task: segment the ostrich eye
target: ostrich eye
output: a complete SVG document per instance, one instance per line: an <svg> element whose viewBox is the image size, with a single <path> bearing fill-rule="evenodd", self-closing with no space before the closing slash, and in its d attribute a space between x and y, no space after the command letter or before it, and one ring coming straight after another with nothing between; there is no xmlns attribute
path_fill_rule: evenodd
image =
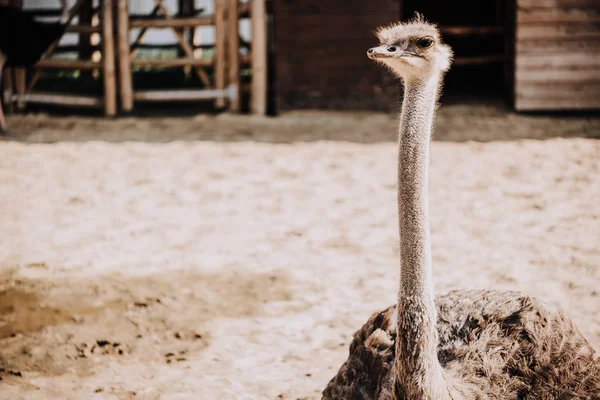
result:
<svg viewBox="0 0 600 400"><path fill-rule="evenodd" d="M424 38L422 38L418 39L416 43L418 47L422 49L426 49L432 46L433 44L433 39L428 37Z"/></svg>

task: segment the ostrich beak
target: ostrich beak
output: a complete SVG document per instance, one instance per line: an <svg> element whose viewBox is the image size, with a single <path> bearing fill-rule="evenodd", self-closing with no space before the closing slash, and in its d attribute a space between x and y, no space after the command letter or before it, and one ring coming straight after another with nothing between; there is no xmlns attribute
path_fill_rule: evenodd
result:
<svg viewBox="0 0 600 400"><path fill-rule="evenodd" d="M367 52L367 56L371 59L397 58L412 57L421 57L420 55L400 49L400 48L394 45L379 45L381 46L370 48Z"/></svg>
<svg viewBox="0 0 600 400"><path fill-rule="evenodd" d="M371 59L391 58L395 56L400 56L398 49L396 47L387 45L381 45L376 47L370 48L367 52L367 56Z"/></svg>

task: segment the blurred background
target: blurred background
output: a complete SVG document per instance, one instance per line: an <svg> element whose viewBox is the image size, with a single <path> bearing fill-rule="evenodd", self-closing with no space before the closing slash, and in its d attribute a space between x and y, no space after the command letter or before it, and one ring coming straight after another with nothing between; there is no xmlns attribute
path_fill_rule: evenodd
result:
<svg viewBox="0 0 600 400"><path fill-rule="evenodd" d="M221 6L210 0L134 0L119 8L114 0L105 14L97 1L71 1L75 15L69 28L49 57L38 64L38 70L13 73L4 86L5 108L23 110L27 104L64 103L68 106L105 106L105 112L110 115L139 111L152 102L165 112L171 107L196 111L246 111L274 115L284 111L302 109L392 110L399 99L399 85L386 71L374 67L364 55L366 49L376 43L373 32L376 27L420 12L439 25L445 41L453 47L456 57L446 81L443 102L485 102L516 111L537 112L576 110L596 110L600 109L598 1L569 1L497 0L484 2L464 0L459 2L396 0L310 2L279 0L266 1L252 14L252 3L238 2L233 12L230 2L223 0ZM59 0L2 0L44 20L55 20L60 14ZM97 98L91 101L68 97L42 97L34 94L48 92ZM108 19L112 29L106 48L103 15ZM111 61L110 76L106 77L103 55L106 50ZM21 92L29 93L28 101L16 100ZM208 89L229 89L221 95ZM9 92L18 96L7 97Z"/></svg>
<svg viewBox="0 0 600 400"><path fill-rule="evenodd" d="M346 357L353 334L372 313L395 303L398 286L397 131L403 87L388 71L366 58L367 49L377 44L376 27L412 17L416 10L437 25L457 56L446 78L432 143L429 187L434 278L437 293L460 289L519 290L564 310L594 348L600 349L600 65L600 0L404 0L248 0L70 0L66 34L51 39L42 59L33 65L5 65L2 76L2 105L7 117L7 132L0 135L0 399L164 399L316 399ZM41 22L56 23L63 12L59 0L0 0L0 6L12 5ZM9 21L0 25L0 43L12 42L25 53L38 41L33 28Z"/></svg>

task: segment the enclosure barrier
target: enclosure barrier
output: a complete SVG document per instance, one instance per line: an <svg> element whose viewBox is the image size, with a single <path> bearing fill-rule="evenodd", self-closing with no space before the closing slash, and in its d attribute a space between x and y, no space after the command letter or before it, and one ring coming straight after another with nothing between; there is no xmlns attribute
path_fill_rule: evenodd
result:
<svg viewBox="0 0 600 400"><path fill-rule="evenodd" d="M69 11L66 33L78 33L81 46L78 47L80 59L50 59L51 55L55 53L61 38L57 39L48 49L44 57L37 63L31 76L27 82L25 70L21 68L14 69L14 80L10 71L6 74L8 78L5 83L4 99L10 111L16 103L22 108L27 102L86 107L104 107L104 113L108 116L114 116L117 112L117 106L114 44L112 10L112 0L102 0L96 9L92 9L92 2L88 0L78 0ZM103 96L68 95L57 93L38 93L33 90L40 77L41 73L44 69L95 70L102 71L104 92ZM95 61L91 59L92 53L90 45L90 36L94 33L98 34L102 45L99 49L102 61ZM60 10L44 9L32 9L27 12L40 16L54 16L60 14ZM100 23L95 26L92 22L94 14L98 16ZM78 24L70 24L76 16L80 17Z"/></svg>
<svg viewBox="0 0 600 400"><path fill-rule="evenodd" d="M213 100L216 109L222 109L226 107L231 111L240 111L240 64L250 64L252 69L251 111L265 115L267 86L266 77L266 33L265 0L251 0L250 5L233 0L214 0L214 15L191 16L171 15L162 0L154 0L155 7L149 15L143 16L130 15L128 8L128 0L118 0L118 48L121 108L126 112L132 111L136 101L186 101ZM185 89L169 90L134 90L132 79L132 67L140 65L170 67L192 67L205 88L195 90ZM138 59L136 56L148 29L171 29L185 57L173 59ZM214 57L208 60L195 57L194 50L183 34L184 27L194 29L202 26L214 26L215 32ZM249 15L252 20L252 58L242 57L240 53L239 20ZM180 8L193 9L193 2L180 0ZM130 33L132 29L140 29L134 41L130 44ZM207 72L208 68L214 71L212 79Z"/></svg>
<svg viewBox="0 0 600 400"><path fill-rule="evenodd" d="M78 0L69 11L69 20L66 32L79 34L79 44L58 47L59 39L53 43L35 67L27 82L25 69L17 69L6 74L3 93L5 102L10 112L15 104L23 108L26 103L41 103L87 107L104 107L105 116L115 116L118 110L117 97L120 101L120 111L132 112L135 102L154 101L188 101L213 100L215 108L236 112L240 110L240 92L248 90L250 95L250 109L252 113L265 114L267 103L267 36L265 0L250 0L246 3L238 0L214 0L214 15L181 15L182 8L188 10L188 14L194 14L194 0L179 0L180 15L172 15L161 0L152 0L155 6L149 15L129 15L129 0L101 0L95 9L91 0ZM52 69L101 71L104 91L103 96L88 96L59 93L37 92L33 90L43 71ZM186 89L168 90L133 90L132 67L139 66L191 67L206 88L195 90ZM140 59L136 57L141 47L161 47L153 45L145 45L141 42L149 29L168 29L173 32L184 57L173 59ZM215 29L214 58L208 60L195 57L193 45L186 40L184 30L213 25ZM239 36L239 20L250 17L252 33L251 43L246 43ZM43 8L26 10L37 16L59 16L60 10ZM240 82L241 66L251 68L251 82L249 87L242 86ZM50 57L57 51L78 51L78 59L59 59ZM93 34L99 35L101 45L93 45L90 40ZM249 48L249 55L240 54L240 45ZM130 32L134 29L139 30L134 40L130 42ZM97 50L100 54L100 61L95 60L91 55ZM70 24L77 15L78 24ZM213 70L213 76L209 76L208 70Z"/></svg>

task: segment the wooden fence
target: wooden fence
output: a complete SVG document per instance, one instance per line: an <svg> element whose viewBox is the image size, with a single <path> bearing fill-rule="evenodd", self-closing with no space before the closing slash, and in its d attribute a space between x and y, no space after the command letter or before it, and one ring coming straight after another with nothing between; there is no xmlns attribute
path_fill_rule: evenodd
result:
<svg viewBox="0 0 600 400"><path fill-rule="evenodd" d="M48 103L72 106L104 107L104 114L111 117L119 112L131 112L137 102L152 101L213 101L216 109L235 111L240 111L240 92L245 89L240 83L240 67L249 67L251 72L250 97L250 110L257 114L265 114L267 101L267 34L265 0L250 0L246 3L238 0L214 0L214 13L210 15L194 15L193 0L179 0L180 10L176 15L172 14L161 0L153 0L154 10L148 15L129 15L129 0L101 0L95 8L93 0L78 0L70 11L70 21L78 16L78 24L69 24L68 31L79 35L78 59L59 59L50 57L57 50L59 39L52 45L43 59L37 64L26 83L24 70L8 74L10 78L5 80L4 97L8 105L32 103ZM104 89L103 96L68 95L63 93L36 92L34 88L43 69L88 70L100 71ZM132 68L139 65L157 67L191 67L205 87L201 89L139 90L133 87ZM151 29L168 29L174 33L183 57L172 59L146 59L136 57L146 32ZM214 56L210 59L197 57L192 46L183 32L206 26L214 26ZM252 29L249 55L241 55L240 50L239 21L244 18L250 18ZM27 11L44 17L58 15L61 10L39 9ZM90 39L92 34L99 35L101 46L95 48ZM135 29L139 32L134 40L130 40L130 32ZM93 50L100 56L100 60L92 59ZM192 11L189 16L183 15L182 8Z"/></svg>

